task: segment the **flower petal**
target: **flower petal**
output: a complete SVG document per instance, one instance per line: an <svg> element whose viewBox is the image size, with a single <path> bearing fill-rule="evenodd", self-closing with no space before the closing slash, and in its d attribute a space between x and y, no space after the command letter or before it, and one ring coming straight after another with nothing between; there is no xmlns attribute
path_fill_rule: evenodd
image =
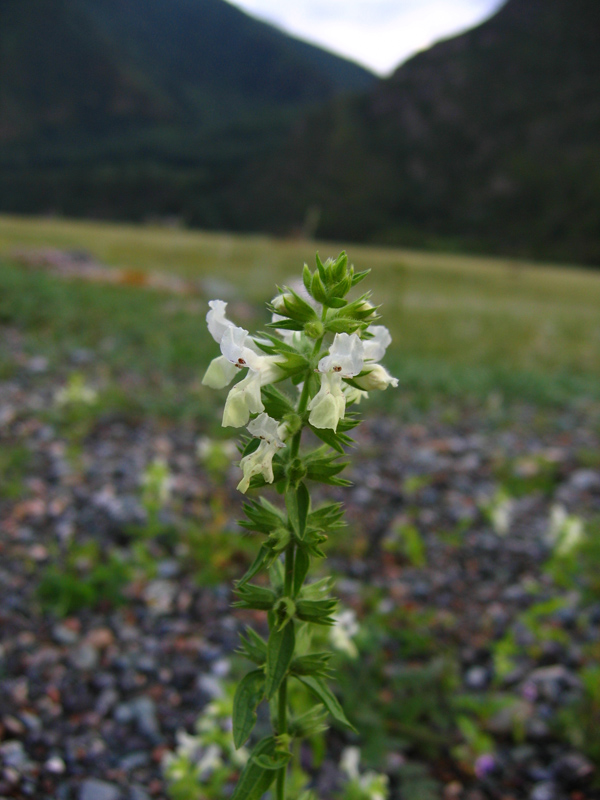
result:
<svg viewBox="0 0 600 800"><path fill-rule="evenodd" d="M222 355L213 359L210 363L202 379L202 384L214 389L218 389L223 388L229 384L238 373L238 368Z"/></svg>

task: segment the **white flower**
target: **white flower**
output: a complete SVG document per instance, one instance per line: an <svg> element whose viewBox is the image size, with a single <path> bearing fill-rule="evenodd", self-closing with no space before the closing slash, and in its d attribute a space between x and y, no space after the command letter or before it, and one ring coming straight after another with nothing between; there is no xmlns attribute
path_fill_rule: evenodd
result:
<svg viewBox="0 0 600 800"><path fill-rule="evenodd" d="M284 375L277 365L278 361L277 356L259 356L254 354L251 367L246 377L232 387L226 400L223 413L222 426L242 427L247 424L251 414L258 413L265 411L261 396L261 387L281 379Z"/></svg>
<svg viewBox="0 0 600 800"><path fill-rule="evenodd" d="M214 389L220 389L225 387L231 382L238 372L238 367L230 362L225 356L222 355L213 359L210 363L206 371L202 380L202 384Z"/></svg>
<svg viewBox="0 0 600 800"><path fill-rule="evenodd" d="M78 373L74 373L69 378L67 386L57 390L54 396L55 402L59 406L83 404L86 405L92 405L97 401L98 393L93 389L85 384L85 380L84 376Z"/></svg>
<svg viewBox="0 0 600 800"><path fill-rule="evenodd" d="M331 372L325 372L321 378L321 386L319 392L313 397L308 406L310 412L309 423L314 427L322 429L328 428L336 430L340 419L345 415L346 398L342 389L342 374Z"/></svg>
<svg viewBox="0 0 600 800"><path fill-rule="evenodd" d="M261 358L253 348L254 342L245 329L231 324L223 333L220 343L221 352L226 359L239 368L253 367L255 360Z"/></svg>
<svg viewBox="0 0 600 800"><path fill-rule="evenodd" d="M262 413L248 424L247 428L250 433L261 440L257 450L241 459L240 466L243 472L243 477L237 487L240 492L245 493L249 487L251 479L254 475L262 474L266 482L272 483L274 478L272 464L273 457L277 451L285 446L283 439L287 431L286 426L279 423L265 413Z"/></svg>
<svg viewBox="0 0 600 800"><path fill-rule="evenodd" d="M390 385L395 388L398 386L398 379L390 375L386 369L381 364L374 364L371 366L368 362L365 366L365 374L354 378L354 382L363 390L367 391L376 390L384 390Z"/></svg>
<svg viewBox="0 0 600 800"><path fill-rule="evenodd" d="M374 338L363 340L363 349L365 361L373 361L377 362L381 360L385 354L385 352L392 340L391 336L386 326L377 325L368 327L367 331L373 335Z"/></svg>
<svg viewBox="0 0 600 800"><path fill-rule="evenodd" d="M363 368L364 352L364 345L357 334L340 333L336 334L328 355L319 361L318 370L321 374L333 372L343 378L353 377L359 374Z"/></svg>
<svg viewBox="0 0 600 800"><path fill-rule="evenodd" d="M335 624L330 628L329 637L332 646L336 649L346 653L351 658L356 658L358 655L358 651L353 639L359 631L359 626L357 621L355 612L351 609L347 609L334 615Z"/></svg>
<svg viewBox="0 0 600 800"><path fill-rule="evenodd" d="M361 372L363 365L363 344L356 332L352 334L336 334L328 355L322 358L319 362L317 371L321 374L321 386L317 394L313 397L308 406L310 412L309 423L317 428L323 429L328 428L336 430L340 419L345 415L346 398L342 386L342 378L353 377Z"/></svg>
<svg viewBox="0 0 600 800"><path fill-rule="evenodd" d="M235 327L233 323L225 317L225 312L227 303L220 300L211 300L208 304L210 309L206 316L208 329L214 340L219 344L226 330L230 327Z"/></svg>
<svg viewBox="0 0 600 800"><path fill-rule="evenodd" d="M499 489L493 499L488 509L490 520L495 533L499 536L505 536L509 533L514 513L514 501L503 489Z"/></svg>
<svg viewBox="0 0 600 800"><path fill-rule="evenodd" d="M350 780L355 780L359 778L360 749L357 747L346 747L342 752L339 765L341 771L345 773Z"/></svg>
<svg viewBox="0 0 600 800"><path fill-rule="evenodd" d="M217 769L223 765L222 752L220 747L214 744L210 744L203 753L196 767L198 776L200 779L205 778Z"/></svg>
<svg viewBox="0 0 600 800"><path fill-rule="evenodd" d="M569 515L564 506L557 504L552 506L550 520L550 524L547 536L551 544L554 545L556 555L561 556L566 556L579 546L585 537L583 522L581 518L574 515Z"/></svg>

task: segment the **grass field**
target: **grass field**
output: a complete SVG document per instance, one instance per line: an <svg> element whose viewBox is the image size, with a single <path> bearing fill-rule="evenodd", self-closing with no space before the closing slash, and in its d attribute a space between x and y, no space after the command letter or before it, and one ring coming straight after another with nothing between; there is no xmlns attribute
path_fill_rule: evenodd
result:
<svg viewBox="0 0 600 800"><path fill-rule="evenodd" d="M260 305L274 295L274 285L299 277L303 262L314 263L315 249L324 257L338 254L344 244L317 243L160 228L0 216L0 321L26 331L29 348L59 362L69 348L84 346L99 352L115 373L127 369L139 373L146 384L181 397L182 386L197 385L197 376L216 351L205 331L203 298L182 297L142 288L92 284L65 280L17 265L11 255L20 248L52 247L87 251L104 264L139 271L170 272L188 278L203 279L207 297L218 296L221 286L233 297L252 305L241 322L248 328L266 319ZM346 248L357 269L372 268L369 284L395 339L387 360L404 387L423 401L438 394L481 399L493 392L514 399L556 402L600 397L600 272L495 259L354 246Z"/></svg>

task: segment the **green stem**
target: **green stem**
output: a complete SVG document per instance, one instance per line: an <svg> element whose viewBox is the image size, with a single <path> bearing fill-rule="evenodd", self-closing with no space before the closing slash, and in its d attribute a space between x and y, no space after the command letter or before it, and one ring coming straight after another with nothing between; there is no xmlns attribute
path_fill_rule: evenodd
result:
<svg viewBox="0 0 600 800"><path fill-rule="evenodd" d="M280 686L278 694L278 734L283 734L287 733L287 677L285 677ZM291 596L292 592L294 568L295 550L295 546L292 541L286 550L285 561L285 573L284 596ZM276 800L285 800L285 791L287 771L287 764L278 772L276 780L276 792L275 796ZM294 624L292 619L288 624Z"/></svg>
<svg viewBox="0 0 600 800"><path fill-rule="evenodd" d="M287 733L287 678L284 678L279 690L278 701L278 722L279 734ZM276 800L285 800L285 794L287 771L287 765L279 770L276 780Z"/></svg>

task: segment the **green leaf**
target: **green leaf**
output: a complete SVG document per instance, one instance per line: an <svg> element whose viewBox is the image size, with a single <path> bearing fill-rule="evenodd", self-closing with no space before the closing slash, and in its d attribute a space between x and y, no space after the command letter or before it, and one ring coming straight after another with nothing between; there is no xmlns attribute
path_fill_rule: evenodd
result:
<svg viewBox="0 0 600 800"><path fill-rule="evenodd" d="M369 269L362 271L354 274L353 278L352 279L352 286L356 285L367 277L371 270Z"/></svg>
<svg viewBox="0 0 600 800"><path fill-rule="evenodd" d="M310 293L311 286L312 274L307 264L305 262L303 269L303 281L306 291Z"/></svg>
<svg viewBox="0 0 600 800"><path fill-rule="evenodd" d="M304 327L304 323L289 319L283 319L276 322L267 323L266 327L270 328L286 330L298 331L302 331Z"/></svg>
<svg viewBox="0 0 600 800"><path fill-rule="evenodd" d="M324 442L341 454L345 454L344 446L350 446L354 444L354 440L339 431L340 425L338 422L338 430L336 433L331 429L324 428L322 429L309 426L313 433Z"/></svg>
<svg viewBox="0 0 600 800"><path fill-rule="evenodd" d="M325 324L326 331L327 330L334 333L352 333L358 330L361 326L361 322L358 321L351 318L340 317L336 317L328 320Z"/></svg>
<svg viewBox="0 0 600 800"><path fill-rule="evenodd" d="M246 456L256 451L260 444L260 439L256 437L253 437L246 443L242 452L242 457Z"/></svg>
<svg viewBox="0 0 600 800"><path fill-rule="evenodd" d="M237 587L242 586L250 580L265 566L269 566L270 561L274 556L271 548L264 544L260 548L258 553L254 561L242 578L237 583Z"/></svg>
<svg viewBox="0 0 600 800"><path fill-rule="evenodd" d="M331 670L328 665L333 653L325 652L321 652L297 657L292 662L290 668L290 672L296 675L307 675L324 676Z"/></svg>
<svg viewBox="0 0 600 800"><path fill-rule="evenodd" d="M294 654L295 642L295 632L293 619L281 631L272 630L267 645L266 677L265 692L267 699L272 698L285 677Z"/></svg>
<svg viewBox="0 0 600 800"><path fill-rule="evenodd" d="M319 272L314 272L311 282L311 287L310 292L314 299L323 304L326 301L327 297L324 287L319 275Z"/></svg>
<svg viewBox="0 0 600 800"><path fill-rule="evenodd" d="M259 766L254 759L263 755L271 755L275 754L276 744L275 736L264 737L255 747L249 759L241 774L230 800L259 800L270 787L276 777L276 771Z"/></svg>
<svg viewBox="0 0 600 800"><path fill-rule="evenodd" d="M328 283L327 282L327 273L318 253L317 253L315 258L316 260L316 264L319 275L324 284Z"/></svg>
<svg viewBox="0 0 600 800"><path fill-rule="evenodd" d="M237 585L234 590L240 599L232 604L236 607L260 610L270 610L276 599L276 595L271 589L253 584L249 584Z"/></svg>
<svg viewBox="0 0 600 800"><path fill-rule="evenodd" d="M286 524L287 520L285 514L279 509L271 504L263 498L260 498L260 502L251 501L244 504L243 509L248 519L239 521L238 524L245 529L254 531L268 535L274 530Z"/></svg>
<svg viewBox="0 0 600 800"><path fill-rule="evenodd" d="M317 624L331 626L336 622L331 615L335 612L338 604L334 597L320 600L298 600L296 604L296 614L299 619Z"/></svg>
<svg viewBox="0 0 600 800"><path fill-rule="evenodd" d="M301 589L309 569L310 563L310 558L304 547L299 546L296 551L294 564L293 587L293 594L295 598Z"/></svg>
<svg viewBox="0 0 600 800"><path fill-rule="evenodd" d="M276 751L274 754L263 754L252 757L253 759L258 765L267 770L273 770L278 771L287 765L291 757L291 753L289 752Z"/></svg>
<svg viewBox="0 0 600 800"><path fill-rule="evenodd" d="M295 413L295 407L284 394L271 385L262 386L262 399L265 406L265 411L272 417L279 420L283 418L286 414Z"/></svg>
<svg viewBox="0 0 600 800"><path fill-rule="evenodd" d="M311 692L327 709L333 718L340 723L346 726L355 732L357 732L353 725L348 721L340 704L336 697L321 679L310 676L295 675L294 677L307 687Z"/></svg>
<svg viewBox="0 0 600 800"><path fill-rule="evenodd" d="M240 653L251 661L261 666L266 662L267 644L262 637L251 628L246 628L247 639L240 637L241 641L240 646L236 652Z"/></svg>
<svg viewBox="0 0 600 800"><path fill-rule="evenodd" d="M310 496L305 484L301 482L296 489L290 489L286 494L285 500L289 518L291 525L299 539L303 539L306 527L306 522L309 511L310 503Z"/></svg>
<svg viewBox="0 0 600 800"><path fill-rule="evenodd" d="M265 682L265 676L262 668L250 672L242 678L236 689L233 702L233 736L236 749L240 748L248 739L257 721L256 708L264 696Z"/></svg>
<svg viewBox="0 0 600 800"><path fill-rule="evenodd" d="M286 315L294 319L306 322L319 319L313 307L304 300L292 289L285 290L293 298L289 301L285 294L283 296Z"/></svg>

